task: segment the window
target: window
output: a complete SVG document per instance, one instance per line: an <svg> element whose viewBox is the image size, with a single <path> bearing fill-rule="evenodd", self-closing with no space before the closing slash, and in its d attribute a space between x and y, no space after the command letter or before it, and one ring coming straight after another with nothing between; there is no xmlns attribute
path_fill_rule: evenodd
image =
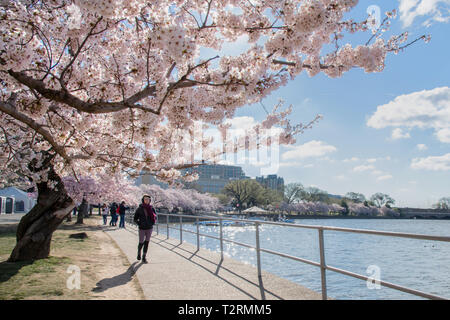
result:
<svg viewBox="0 0 450 320"><path fill-rule="evenodd" d="M13 213L13 207L14 199L9 197L6 198L5 207L5 212L6 214L10 214Z"/></svg>
<svg viewBox="0 0 450 320"><path fill-rule="evenodd" d="M22 200L18 201L16 201L15 204L15 211L18 212L24 212L25 210L24 201Z"/></svg>

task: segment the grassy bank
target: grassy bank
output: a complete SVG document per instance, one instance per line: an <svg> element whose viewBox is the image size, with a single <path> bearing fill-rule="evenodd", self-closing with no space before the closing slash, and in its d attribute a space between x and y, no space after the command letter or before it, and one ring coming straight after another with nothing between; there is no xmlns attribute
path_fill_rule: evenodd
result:
<svg viewBox="0 0 450 320"><path fill-rule="evenodd" d="M98 224L100 217L95 216L84 220L84 225L77 225L72 222L64 222L54 233L52 239L50 258L30 261L10 263L6 261L15 245L15 226L0 226L0 300L13 299L68 299L72 300L85 299L144 299L143 293L126 258L108 235L101 231L103 227ZM80 288L68 289L67 280L75 274L68 272L69 266L78 266L80 271ZM69 238L70 234L84 232L89 236L84 239Z"/></svg>

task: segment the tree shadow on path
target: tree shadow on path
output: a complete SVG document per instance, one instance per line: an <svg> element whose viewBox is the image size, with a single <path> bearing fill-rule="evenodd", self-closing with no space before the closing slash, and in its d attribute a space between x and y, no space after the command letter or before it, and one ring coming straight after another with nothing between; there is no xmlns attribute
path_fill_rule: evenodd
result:
<svg viewBox="0 0 450 320"><path fill-rule="evenodd" d="M114 287L124 285L131 281L133 277L136 272L142 265L142 263L137 265L135 265L139 262L134 262L125 272L119 275L115 276L111 278L106 278L101 280L96 284L96 288L92 289L93 292L102 292Z"/></svg>
<svg viewBox="0 0 450 320"><path fill-rule="evenodd" d="M247 277L250 275L244 274L239 274L235 272L229 268L223 266L224 259L220 259L219 262L210 260L210 259L198 254L199 250L192 252L186 248L182 248L180 244L174 244L169 242L165 239L155 238L151 241L162 247L171 251L181 257L189 261L222 280L224 282L245 294L251 299L257 300L261 299L262 300L266 300L266 293L272 295L275 299L284 300L282 297L264 287L263 279L260 277L258 277L258 284ZM259 288L260 293L261 297L254 296L244 288L237 284L232 282L236 279L231 280L227 277L223 276L219 274L220 270L225 271L237 278L243 280L249 284ZM209 269L203 265L199 263L192 260L193 256L197 258L210 263L217 266L215 272ZM183 251L191 255L188 257L181 253Z"/></svg>

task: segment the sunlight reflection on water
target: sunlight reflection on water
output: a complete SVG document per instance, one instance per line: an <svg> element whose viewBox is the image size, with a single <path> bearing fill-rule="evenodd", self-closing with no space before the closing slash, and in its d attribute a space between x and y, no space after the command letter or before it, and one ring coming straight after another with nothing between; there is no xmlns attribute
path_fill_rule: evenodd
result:
<svg viewBox="0 0 450 320"><path fill-rule="evenodd" d="M387 281L414 289L450 298L450 242L441 242L359 234L326 230L324 233L326 264L332 266L368 276L368 266L373 265L379 267L381 280ZM260 225L260 248L272 250L317 262L320 262L317 230L312 229L285 227L270 225ZM326 225L339 227L449 236L450 220L391 220L337 219L321 220L311 219L309 220L297 220L296 224L311 225ZM327 271L327 288L329 296L338 299L422 299L418 297L385 287L378 289L368 289L365 281ZM262 269L305 286L316 291L321 291L320 268L263 252L261 253ZM223 226L223 238L239 242L255 247L255 226L237 227ZM224 255L248 264L256 265L256 250L228 242L224 242ZM213 251L220 252L220 241L202 236L200 236L201 246ZM220 226L200 226L200 232L211 236L220 237ZM182 239L196 245L196 235L185 232ZM196 226L189 224L183 224L183 229L195 232ZM169 235L174 238L180 237L172 228ZM166 230L161 228L162 234Z"/></svg>

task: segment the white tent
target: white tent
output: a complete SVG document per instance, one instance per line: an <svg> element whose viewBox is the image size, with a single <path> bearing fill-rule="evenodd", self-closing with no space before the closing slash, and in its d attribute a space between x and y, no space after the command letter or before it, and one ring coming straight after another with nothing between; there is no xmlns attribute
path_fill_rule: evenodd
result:
<svg viewBox="0 0 450 320"><path fill-rule="evenodd" d="M247 209L241 212L244 213L260 213L260 214L264 213L268 213L269 212L256 206L254 206L252 207Z"/></svg>
<svg viewBox="0 0 450 320"><path fill-rule="evenodd" d="M14 198L13 213L28 213L35 204L36 200L29 196L29 194L17 188L13 187L7 187L9 188L1 189L0 192L0 196L3 197L7 197Z"/></svg>

